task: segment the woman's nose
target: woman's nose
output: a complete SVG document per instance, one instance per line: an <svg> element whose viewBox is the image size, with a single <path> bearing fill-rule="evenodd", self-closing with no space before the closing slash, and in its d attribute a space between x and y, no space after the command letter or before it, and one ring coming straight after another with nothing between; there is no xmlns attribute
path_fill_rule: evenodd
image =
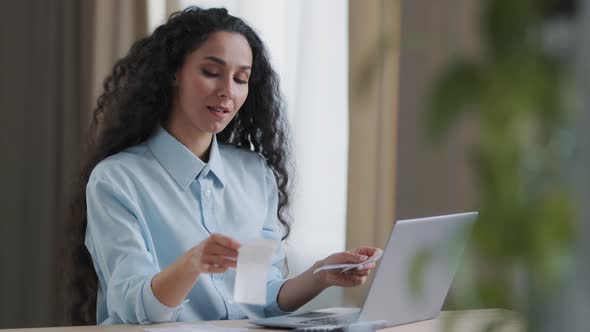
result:
<svg viewBox="0 0 590 332"><path fill-rule="evenodd" d="M232 99L234 96L234 84L232 79L224 79L220 81L220 85L218 91L218 96L222 98L228 99Z"/></svg>

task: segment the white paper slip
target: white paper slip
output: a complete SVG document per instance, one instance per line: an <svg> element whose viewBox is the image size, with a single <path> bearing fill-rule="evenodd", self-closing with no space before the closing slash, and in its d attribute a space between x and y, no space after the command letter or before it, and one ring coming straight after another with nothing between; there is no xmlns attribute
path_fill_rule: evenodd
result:
<svg viewBox="0 0 590 332"><path fill-rule="evenodd" d="M234 291L234 301L238 303L261 305L266 304L266 286L268 275L273 253L276 247L279 243L277 241L266 239L259 239L242 245L238 251L238 255Z"/></svg>
<svg viewBox="0 0 590 332"><path fill-rule="evenodd" d="M203 332L210 331L219 332L245 332L249 330L246 328L234 328L218 327L214 325L208 324L183 324L172 327L144 328L144 331L149 332Z"/></svg>
<svg viewBox="0 0 590 332"><path fill-rule="evenodd" d="M376 261L383 255L383 251L379 249L374 255L370 257L365 261L360 263L352 264L336 264L326 265L316 269L312 272L315 274L321 271L331 269L341 269L341 272L345 272L362 266L369 263Z"/></svg>

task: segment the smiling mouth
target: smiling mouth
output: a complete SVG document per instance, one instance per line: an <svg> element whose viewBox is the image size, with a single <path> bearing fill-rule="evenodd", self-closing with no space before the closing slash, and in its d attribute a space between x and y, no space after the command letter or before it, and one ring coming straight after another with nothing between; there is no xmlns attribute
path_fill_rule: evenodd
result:
<svg viewBox="0 0 590 332"><path fill-rule="evenodd" d="M220 109L222 108L217 108L209 106L207 106L208 109L215 112L223 114L229 113L229 111L228 110Z"/></svg>

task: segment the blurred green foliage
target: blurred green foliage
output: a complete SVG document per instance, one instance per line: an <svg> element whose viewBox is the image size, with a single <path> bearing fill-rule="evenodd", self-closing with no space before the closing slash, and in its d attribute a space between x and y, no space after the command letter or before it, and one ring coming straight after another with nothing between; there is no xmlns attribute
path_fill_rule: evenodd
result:
<svg viewBox="0 0 590 332"><path fill-rule="evenodd" d="M476 276L469 294L464 294L459 298L469 302L462 304L483 307L501 307L515 310L526 315L536 311L532 307L548 299L559 284L564 273L568 268L575 210L573 198L562 170L565 162L563 154L564 144L563 133L570 117L567 70L560 60L547 54L536 32L543 23L543 12L552 2L533 0L486 0L481 14L483 55L477 59L467 58L456 59L445 68L434 85L429 116L429 131L433 140L439 141L451 131L462 115L472 115L478 120L479 136L472 149L472 164L476 180L480 217L474 230L473 241L478 258L468 267ZM533 329L535 317L529 317L529 329Z"/></svg>

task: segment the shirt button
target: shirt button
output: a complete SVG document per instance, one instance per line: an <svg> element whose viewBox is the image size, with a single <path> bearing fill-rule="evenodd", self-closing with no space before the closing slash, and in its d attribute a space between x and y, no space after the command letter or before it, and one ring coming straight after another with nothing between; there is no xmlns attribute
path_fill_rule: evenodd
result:
<svg viewBox="0 0 590 332"><path fill-rule="evenodd" d="M233 300L230 298L230 300L229 298L227 302L230 304L233 304Z"/></svg>
<svg viewBox="0 0 590 332"><path fill-rule="evenodd" d="M208 197L210 196L211 192L211 190L206 190L205 192L205 196Z"/></svg>

